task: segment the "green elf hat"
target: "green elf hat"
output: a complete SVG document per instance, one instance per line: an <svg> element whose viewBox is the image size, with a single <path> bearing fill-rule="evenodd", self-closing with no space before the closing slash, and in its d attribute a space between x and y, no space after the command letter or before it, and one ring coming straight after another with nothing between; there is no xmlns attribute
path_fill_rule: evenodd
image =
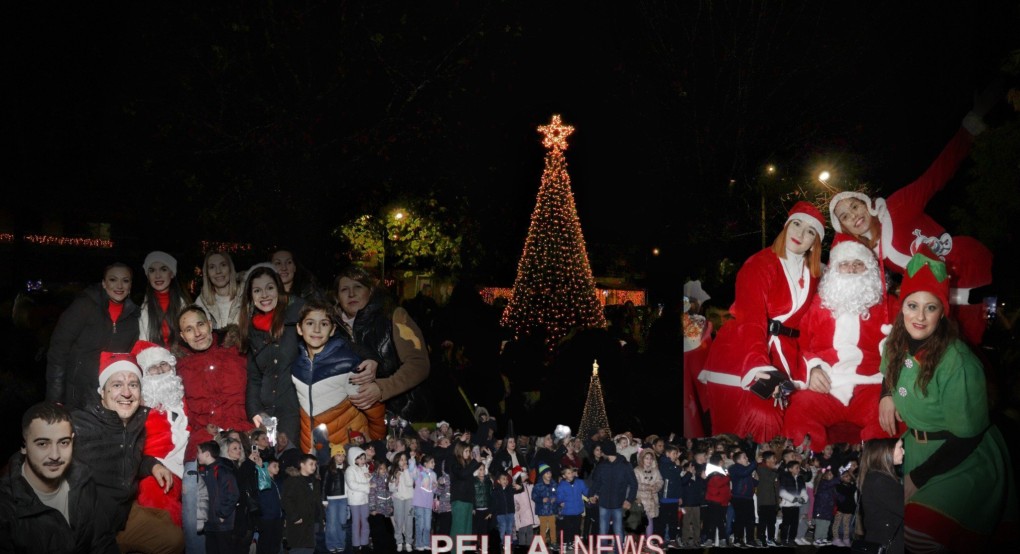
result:
<svg viewBox="0 0 1020 554"><path fill-rule="evenodd" d="M907 264L906 271L900 290L900 298L903 302L912 294L920 291L929 292L938 298L942 303L943 310L949 310L949 281L946 266L927 246L922 245Z"/></svg>

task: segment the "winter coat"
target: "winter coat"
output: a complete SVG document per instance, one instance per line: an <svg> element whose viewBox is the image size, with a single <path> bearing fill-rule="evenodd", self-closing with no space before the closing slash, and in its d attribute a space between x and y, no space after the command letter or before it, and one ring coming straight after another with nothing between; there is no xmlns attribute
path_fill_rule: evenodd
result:
<svg viewBox="0 0 1020 554"><path fill-rule="evenodd" d="M490 499L492 487L492 481L486 476L481 479L475 477L473 485L474 489L474 508L477 510L482 510L490 508Z"/></svg>
<svg viewBox="0 0 1020 554"><path fill-rule="evenodd" d="M726 474L715 472L708 476L706 484L706 491L705 498L707 502L717 504L723 506L728 506L732 497L732 493L730 483L730 479Z"/></svg>
<svg viewBox="0 0 1020 554"><path fill-rule="evenodd" d="M167 348L178 339L174 335L177 330L177 322L170 322L170 318L169 314L162 315L160 321L166 321L168 325L170 336L168 340L169 344L164 344L163 327L162 323L158 326L159 330L154 333L150 326L148 310L150 306L147 297L143 299L139 313L139 331L138 338L141 340L146 340ZM189 304L184 299L180 299L178 314Z"/></svg>
<svg viewBox="0 0 1020 554"><path fill-rule="evenodd" d="M690 471L681 473L681 501L683 506L697 507L705 505L705 481L698 476L695 472Z"/></svg>
<svg viewBox="0 0 1020 554"><path fill-rule="evenodd" d="M46 400L61 403L70 408L87 408L99 402L98 385L99 361L101 352L130 352L139 336L139 308L128 298L124 300L122 310L116 322L112 321L109 314L109 297L99 284L87 288L61 315L52 334L47 355L46 384Z"/></svg>
<svg viewBox="0 0 1020 554"><path fill-rule="evenodd" d="M779 504L778 489L778 481L779 473L775 470L763 464L757 467L758 476L759 478L757 488L757 501L759 506L776 506Z"/></svg>
<svg viewBox="0 0 1020 554"><path fill-rule="evenodd" d="M471 459L467 464L463 466L458 462L452 463L448 468L451 479L451 501L457 501L466 502L474 504L475 499L474 484L477 479L474 474L481 463Z"/></svg>
<svg viewBox="0 0 1020 554"><path fill-rule="evenodd" d="M21 453L14 453L0 479L0 552L39 553L69 553L82 554L103 553L114 554L119 553L113 534L106 525L97 525L97 521L105 515L97 509L97 493L90 469L82 463L72 463L65 472L65 479L69 485L68 500L68 515L70 522L58 511L43 504L22 474L22 469L25 458Z"/></svg>
<svg viewBox="0 0 1020 554"><path fill-rule="evenodd" d="M335 462L331 462L325 474L323 484L323 492L326 499L346 498L345 479L345 473L343 468L337 468Z"/></svg>
<svg viewBox="0 0 1020 554"><path fill-rule="evenodd" d="M493 454L492 461L490 465L490 471L495 475L502 473L511 473L514 466L513 458L505 447ZM518 464L527 471L529 468L524 455L515 452Z"/></svg>
<svg viewBox="0 0 1020 554"><path fill-rule="evenodd" d="M208 317L213 329L218 330L222 329L232 324L234 325L238 324L239 320L240 309L244 295L242 291L238 292L229 304L228 313L222 314L215 301L215 299L211 304L206 301L204 294L199 294L195 300L195 304L202 308ZM210 286L207 281L206 286Z"/></svg>
<svg viewBox="0 0 1020 554"><path fill-rule="evenodd" d="M252 424L247 418L245 410L245 399L247 379L246 359L234 347L226 348L214 343L209 349L201 352L192 352L178 359L176 370L184 385L186 409L191 432L184 460L197 460L197 445L215 438L205 429L210 423L219 428L243 430L251 428Z"/></svg>
<svg viewBox="0 0 1020 554"><path fill-rule="evenodd" d="M444 473L438 476L436 483L435 495L437 503L435 513L450 513L452 510L452 502L450 488L450 476Z"/></svg>
<svg viewBox="0 0 1020 554"><path fill-rule="evenodd" d="M557 483L554 479L548 484L541 480L533 486L532 498L535 503L537 516L551 516L559 513L559 504L557 500Z"/></svg>
<svg viewBox="0 0 1020 554"><path fill-rule="evenodd" d="M749 465L745 466L737 463L732 464L728 469L729 476L731 481L732 495L737 498L749 499L753 497L755 492L755 488L758 482L753 475L758 465L752 460Z"/></svg>
<svg viewBox="0 0 1020 554"><path fill-rule="evenodd" d="M284 486L281 500L285 518L285 536L291 549L298 548L315 548L315 526L324 520L324 512L321 500L321 495L320 483L315 475L304 476L300 475L288 478Z"/></svg>
<svg viewBox="0 0 1020 554"><path fill-rule="evenodd" d="M664 483L658 494L660 504L678 504L681 496L682 486L681 487L682 471L679 465L672 462L669 458L664 456L659 460L659 471L662 476Z"/></svg>
<svg viewBox="0 0 1020 554"><path fill-rule="evenodd" d="M514 495L514 502L515 530L531 528L539 525L539 520L536 511L537 507L532 498L533 485L526 482L522 484L523 489Z"/></svg>
<svg viewBox="0 0 1020 554"><path fill-rule="evenodd" d="M299 420L297 396L291 373L291 366L299 353L300 338L296 332L297 319L304 302L299 300L288 307L284 319L284 327L279 338L273 341L269 332L251 327L248 338L246 404L247 419L251 420L255 416L263 412L278 418L278 430L286 432L293 443L297 441Z"/></svg>
<svg viewBox="0 0 1020 554"><path fill-rule="evenodd" d="M313 445L312 430L324 424L329 443L344 444L350 442L349 433L353 431L361 432L371 438L380 438L386 435L385 405L379 402L366 410L359 410L351 404L349 398L359 392L359 386L351 383L350 379L362 360L344 339L334 336L327 342L319 353L310 359L307 348L301 347L291 369L300 409L301 423L300 445L303 452L309 451Z"/></svg>
<svg viewBox="0 0 1020 554"><path fill-rule="evenodd" d="M584 480L575 477L574 481L568 481L565 479L561 479L557 488L557 502L560 507L560 515L569 516L581 515L584 511L584 502L583 497L588 496L588 489Z"/></svg>
<svg viewBox="0 0 1020 554"><path fill-rule="evenodd" d="M888 553L893 554L902 554L904 550L904 533L903 520L904 516L903 485L889 474L873 471L867 474L860 492L860 513L865 533L865 540L883 545L892 540Z"/></svg>
<svg viewBox="0 0 1020 554"><path fill-rule="evenodd" d="M783 472L779 478L779 483L780 507L798 507L808 502L808 495L805 477L802 474L795 477L789 472Z"/></svg>
<svg viewBox="0 0 1020 554"><path fill-rule="evenodd" d="M149 409L141 406L125 426L117 414L97 403L87 410L77 409L71 413L75 436L74 461L88 465L92 471L98 494L98 503L103 513L109 514L109 523L116 533L124 527L132 503L136 499L139 477L150 475L154 466L159 463L157 459L142 453L145 436L145 425Z"/></svg>
<svg viewBox="0 0 1020 554"><path fill-rule="evenodd" d="M489 507L494 515L515 514L515 491L512 485L509 484L505 487L500 486L499 483L495 483L491 491Z"/></svg>
<svg viewBox="0 0 1020 554"><path fill-rule="evenodd" d="M377 473L373 473L370 478L370 482L368 506L370 513L376 513L388 517L393 515L394 510L392 494L390 490L389 480L389 476L381 476Z"/></svg>
<svg viewBox="0 0 1020 554"><path fill-rule="evenodd" d="M415 489L414 478L409 465L407 470L398 472L395 480L391 479L390 484L390 490L394 499L407 500L414 498Z"/></svg>
<svg viewBox="0 0 1020 554"><path fill-rule="evenodd" d="M820 519L832 521L836 508L836 486L840 481L835 478L829 479L821 479L815 489L813 508L813 517Z"/></svg>
<svg viewBox="0 0 1020 554"><path fill-rule="evenodd" d="M598 506L607 509L614 509L621 508L624 501L629 501L631 504L635 500L638 486L632 466L620 456L616 456L614 461L605 460L597 465L592 475L590 488L591 496L598 496Z"/></svg>
<svg viewBox="0 0 1020 554"><path fill-rule="evenodd" d="M417 507L432 509L436 495L437 483L437 477L435 471L424 466L413 462L413 458L410 459L413 466L412 472L414 485L414 491L412 501L412 506Z"/></svg>
<svg viewBox="0 0 1020 554"><path fill-rule="evenodd" d="M345 471L345 487L347 492L349 505L356 506L369 504L370 482L370 476L365 466L359 466L352 463Z"/></svg>
<svg viewBox="0 0 1020 554"><path fill-rule="evenodd" d="M841 482L836 485L836 501L837 511L844 514L853 514L856 509L856 497L857 489L853 481L846 483Z"/></svg>
<svg viewBox="0 0 1020 554"><path fill-rule="evenodd" d="M282 499L281 489L275 480L271 480L270 484L270 488L259 491L260 519L269 520L278 520L283 518Z"/></svg>
<svg viewBox="0 0 1020 554"><path fill-rule="evenodd" d="M238 502L241 494L237 484L235 467L232 461L225 458L218 458L215 462L206 466L203 475L209 496L209 502L208 519L205 526L205 531L221 532L233 530L236 520Z"/></svg>
<svg viewBox="0 0 1020 554"><path fill-rule="evenodd" d="M659 505L658 494L662 489L664 485L664 479L656 466L651 470L646 470L639 467L634 469L635 477L638 483L638 491L636 497L636 503L641 505L649 518L653 518L659 516Z"/></svg>
<svg viewBox="0 0 1020 554"><path fill-rule="evenodd" d="M551 450L541 447L536 450L531 460L529 467L537 469L540 465L545 464L549 466L555 481L555 477L560 475L560 459L563 454L557 454L556 450ZM541 479L541 475L536 475L537 479Z"/></svg>
<svg viewBox="0 0 1020 554"><path fill-rule="evenodd" d="M363 358L373 359L379 362L376 382L382 394L381 400L386 404L387 411L392 412L409 421L430 421L430 400L425 386L420 386L428 376L430 368L427 346L421 331L404 308L397 308L390 314L386 314L383 294L374 293L368 304L356 314L352 329L345 325L340 325L339 329L345 339L354 345L355 351Z"/></svg>

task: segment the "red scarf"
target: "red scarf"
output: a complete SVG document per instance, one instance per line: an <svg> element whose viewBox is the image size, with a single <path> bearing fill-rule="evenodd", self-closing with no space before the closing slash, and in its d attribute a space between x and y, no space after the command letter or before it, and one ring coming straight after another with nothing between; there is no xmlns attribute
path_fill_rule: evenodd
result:
<svg viewBox="0 0 1020 554"><path fill-rule="evenodd" d="M119 303L109 300L108 303L108 310L111 320L115 325L118 320L123 310L123 303Z"/></svg>
<svg viewBox="0 0 1020 554"><path fill-rule="evenodd" d="M170 331L166 316L167 311L170 304L170 297L169 288L164 291L155 291L157 301L164 315L161 325L161 333L163 341L163 344L169 345Z"/></svg>
<svg viewBox="0 0 1020 554"><path fill-rule="evenodd" d="M273 316L273 312L261 312L253 316L252 321L253 326L260 331L269 332L271 328Z"/></svg>

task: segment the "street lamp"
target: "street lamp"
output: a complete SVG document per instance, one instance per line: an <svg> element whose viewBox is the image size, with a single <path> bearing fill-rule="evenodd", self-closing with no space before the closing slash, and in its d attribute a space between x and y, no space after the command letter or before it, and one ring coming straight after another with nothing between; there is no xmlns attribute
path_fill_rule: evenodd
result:
<svg viewBox="0 0 1020 554"><path fill-rule="evenodd" d="M405 210L401 208L397 208L384 215L382 223L382 254L380 263L381 269L381 275L383 287L386 287L386 272L385 274L386 259L388 252L387 243L389 239L389 218L391 217L399 223L405 218L406 214ZM399 238L395 234L394 239Z"/></svg>
<svg viewBox="0 0 1020 554"><path fill-rule="evenodd" d="M760 208L761 216L761 231L761 238L762 248L764 249L767 243L766 228L766 182L760 182L761 204ZM776 174L777 170L776 165L770 164L766 166L765 170L767 177L771 178Z"/></svg>

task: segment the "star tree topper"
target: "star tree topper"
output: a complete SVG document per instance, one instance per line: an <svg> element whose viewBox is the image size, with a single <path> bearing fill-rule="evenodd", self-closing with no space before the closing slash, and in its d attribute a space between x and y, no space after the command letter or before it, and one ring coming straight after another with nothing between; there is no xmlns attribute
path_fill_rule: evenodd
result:
<svg viewBox="0 0 1020 554"><path fill-rule="evenodd" d="M561 116L557 114L552 116L550 124L537 127L538 131L544 135L543 144L546 148L564 150L567 148L566 138L574 132L574 126L562 125Z"/></svg>

